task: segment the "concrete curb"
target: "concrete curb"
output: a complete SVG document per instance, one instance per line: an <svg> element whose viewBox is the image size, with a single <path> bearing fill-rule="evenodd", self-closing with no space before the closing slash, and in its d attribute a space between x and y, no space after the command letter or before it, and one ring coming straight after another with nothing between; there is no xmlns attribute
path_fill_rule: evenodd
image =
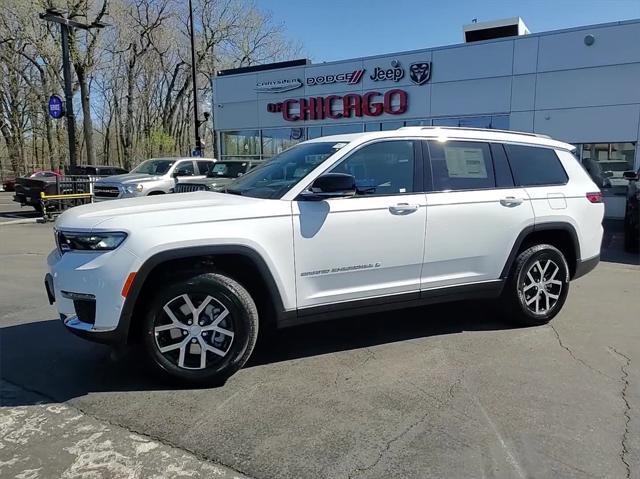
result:
<svg viewBox="0 0 640 479"><path fill-rule="evenodd" d="M24 219L19 219L7 221L0 221L0 226L6 225L10 225L29 224L36 223L42 221L42 218L26 218Z"/></svg>

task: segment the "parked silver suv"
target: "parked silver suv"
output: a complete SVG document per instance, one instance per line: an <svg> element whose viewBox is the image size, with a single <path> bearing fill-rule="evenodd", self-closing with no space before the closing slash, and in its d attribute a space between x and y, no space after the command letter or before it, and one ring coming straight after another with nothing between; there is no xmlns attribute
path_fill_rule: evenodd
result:
<svg viewBox="0 0 640 479"><path fill-rule="evenodd" d="M204 178L215 159L211 158L158 158L145 161L133 169L130 173L102 178L95 183L94 190L94 199L97 201L153 195L169 193L173 192L178 182L183 179L187 178L191 179Z"/></svg>

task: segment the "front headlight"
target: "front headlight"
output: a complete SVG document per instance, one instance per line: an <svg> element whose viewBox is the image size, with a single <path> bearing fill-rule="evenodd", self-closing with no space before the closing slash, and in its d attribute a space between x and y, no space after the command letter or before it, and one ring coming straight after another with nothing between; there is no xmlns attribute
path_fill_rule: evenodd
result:
<svg viewBox="0 0 640 479"><path fill-rule="evenodd" d="M56 237L56 241L61 253L69 251L108 251L116 249L126 239L127 234L123 232L108 232L88 233L70 232L58 231Z"/></svg>
<svg viewBox="0 0 640 479"><path fill-rule="evenodd" d="M138 184L136 185L129 185L125 187L125 191L130 194L134 194L137 192L142 192L143 190L143 186L142 184Z"/></svg>

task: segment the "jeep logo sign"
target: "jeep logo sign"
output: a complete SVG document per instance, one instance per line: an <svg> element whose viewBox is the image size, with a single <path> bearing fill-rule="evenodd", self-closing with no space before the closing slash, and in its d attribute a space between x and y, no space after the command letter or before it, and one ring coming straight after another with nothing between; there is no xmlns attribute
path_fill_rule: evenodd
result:
<svg viewBox="0 0 640 479"><path fill-rule="evenodd" d="M403 78L405 74L404 69L400 65L400 63L396 60L391 62L392 67L388 69L381 68L379 67L375 67L373 72L370 76L371 81L380 81L389 80L397 82Z"/></svg>

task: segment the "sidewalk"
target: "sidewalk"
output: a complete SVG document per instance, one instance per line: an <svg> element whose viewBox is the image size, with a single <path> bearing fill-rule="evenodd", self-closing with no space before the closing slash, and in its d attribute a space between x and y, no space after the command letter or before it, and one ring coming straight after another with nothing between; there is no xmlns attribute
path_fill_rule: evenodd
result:
<svg viewBox="0 0 640 479"><path fill-rule="evenodd" d="M59 478L93 477L118 478L175 478L180 477L229 479L246 477L228 468L204 461L185 451L104 422L63 404L54 403L0 379L0 477ZM36 404L29 406L13 406L28 403Z"/></svg>

